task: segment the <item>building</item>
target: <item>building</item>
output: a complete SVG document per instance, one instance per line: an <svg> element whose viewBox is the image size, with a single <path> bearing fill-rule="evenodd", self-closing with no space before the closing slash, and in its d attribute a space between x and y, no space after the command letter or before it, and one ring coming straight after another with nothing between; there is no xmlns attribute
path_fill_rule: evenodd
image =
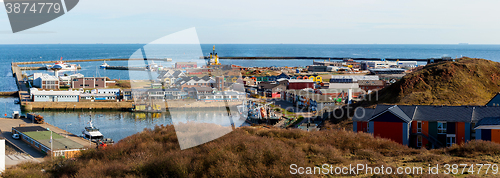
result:
<svg viewBox="0 0 500 178"><path fill-rule="evenodd" d="M83 145L80 144L62 136L56 133L49 131L45 128L38 126L32 126L28 127L12 127L12 134L19 134L21 140L28 144L32 147L48 155L55 157L73 158L78 156L81 151L85 149Z"/></svg>
<svg viewBox="0 0 500 178"><path fill-rule="evenodd" d="M486 117L488 118L484 118L477 123L474 129L475 129L476 135L476 139L480 140L491 141L496 143L500 143L500 117Z"/></svg>
<svg viewBox="0 0 500 178"><path fill-rule="evenodd" d="M4 137L0 135L0 173L3 173L5 170L5 139Z"/></svg>
<svg viewBox="0 0 500 178"><path fill-rule="evenodd" d="M383 74L405 74L406 70L407 69L393 68L388 68L384 69L369 69L370 73L370 74L374 75Z"/></svg>
<svg viewBox="0 0 500 178"><path fill-rule="evenodd" d="M123 92L123 100L128 101L126 100L130 100L134 99L132 97L132 89L124 89Z"/></svg>
<svg viewBox="0 0 500 178"><path fill-rule="evenodd" d="M235 101L242 100L246 98L244 92L230 91L225 91L221 92L211 93L203 94L199 94L197 95L197 99L201 101Z"/></svg>
<svg viewBox="0 0 500 178"><path fill-rule="evenodd" d="M187 76L183 71L179 70L167 70L165 71L160 71L158 77L159 80L164 83L165 86L169 87L182 78Z"/></svg>
<svg viewBox="0 0 500 178"><path fill-rule="evenodd" d="M331 96L318 94L309 91L303 90L285 90L281 96L283 100L290 102L297 106L301 109L305 111L320 111L324 108L328 106L333 106L335 105L335 101Z"/></svg>
<svg viewBox="0 0 500 178"><path fill-rule="evenodd" d="M500 93L498 93L485 105L488 106L500 106Z"/></svg>
<svg viewBox="0 0 500 178"><path fill-rule="evenodd" d="M359 79L360 80L380 80L379 77L380 76L374 75L332 75L330 79L330 83L357 83Z"/></svg>
<svg viewBox="0 0 500 178"><path fill-rule="evenodd" d="M288 82L288 87L286 87L290 90L299 90L309 88L314 89L315 87L315 82L311 79L289 79Z"/></svg>
<svg viewBox="0 0 500 178"><path fill-rule="evenodd" d="M104 77L81 77L77 78L73 78L71 84L71 88L106 88L109 86L113 86L115 85L115 81L106 81L106 78Z"/></svg>
<svg viewBox="0 0 500 178"><path fill-rule="evenodd" d="M192 68L197 68L197 63L195 62L176 62L175 64L175 68L179 69Z"/></svg>
<svg viewBox="0 0 500 178"><path fill-rule="evenodd" d="M264 96L268 98L281 98L281 92L286 91L287 87L285 85L279 84L261 83L257 86L258 95L259 94L260 96Z"/></svg>
<svg viewBox="0 0 500 178"><path fill-rule="evenodd" d="M386 82L381 80L358 80L358 84L359 88L360 88L366 91L374 91L379 90L385 87L386 86Z"/></svg>
<svg viewBox="0 0 500 178"><path fill-rule="evenodd" d="M33 102L79 102L80 100L80 96L81 92L79 91L74 91L70 90L66 91L51 91L39 90L35 88L31 88L30 91L30 95Z"/></svg>
<svg viewBox="0 0 500 178"><path fill-rule="evenodd" d="M416 106L390 105L377 105L375 109L368 109L360 108L356 109L353 119L353 130L358 131L371 133L377 137L387 138L402 144L417 147L435 148L449 146L456 144L461 144L474 139L481 139L495 141L500 141L500 137L490 136L496 134L496 121L500 114L500 107L470 106L430 106L420 105Z"/></svg>
<svg viewBox="0 0 500 178"><path fill-rule="evenodd" d="M71 87L71 83L74 78L83 78L84 76L83 74L77 73L78 74L74 74L66 76L59 76L60 85L66 85L70 87Z"/></svg>
<svg viewBox="0 0 500 178"><path fill-rule="evenodd" d="M347 98L349 91L351 89L353 94L352 98L357 98L360 96L364 95L366 92L363 90L359 88L334 88L332 89L318 89L317 88L316 93L323 95L328 95L334 98Z"/></svg>
<svg viewBox="0 0 500 178"><path fill-rule="evenodd" d="M43 89L54 89L58 90L59 88L59 78L56 78L58 77L47 74L39 73L34 73L33 76L33 85L38 88Z"/></svg>
<svg viewBox="0 0 500 178"><path fill-rule="evenodd" d="M327 72L327 66L319 65L310 65L309 67L308 65L307 71L310 72Z"/></svg>

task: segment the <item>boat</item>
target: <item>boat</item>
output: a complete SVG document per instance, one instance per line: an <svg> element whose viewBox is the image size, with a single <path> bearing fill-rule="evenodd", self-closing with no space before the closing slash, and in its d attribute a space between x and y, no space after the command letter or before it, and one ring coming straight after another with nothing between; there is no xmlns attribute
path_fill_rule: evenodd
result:
<svg viewBox="0 0 500 178"><path fill-rule="evenodd" d="M78 68L76 64L72 64L66 63L63 61L62 60L62 56L61 59L53 65L48 65L46 66L48 70L60 71L64 71L77 70Z"/></svg>
<svg viewBox="0 0 500 178"><path fill-rule="evenodd" d="M99 141L104 140L104 136L102 134L99 130L99 129L94 126L93 126L91 117L90 119L89 126L85 128L82 132L82 134L83 138L87 139L93 142L97 142L96 143Z"/></svg>
<svg viewBox="0 0 500 178"><path fill-rule="evenodd" d="M110 66L104 61L103 62L101 66L100 64L100 68L104 68L104 69Z"/></svg>

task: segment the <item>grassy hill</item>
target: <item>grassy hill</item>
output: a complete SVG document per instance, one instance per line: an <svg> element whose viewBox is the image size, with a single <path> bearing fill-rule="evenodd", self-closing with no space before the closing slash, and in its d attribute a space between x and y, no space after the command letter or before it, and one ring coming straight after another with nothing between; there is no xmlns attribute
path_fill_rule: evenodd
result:
<svg viewBox="0 0 500 178"><path fill-rule="evenodd" d="M422 69L413 72L407 75L397 82L379 92L379 100L377 103L407 104L442 105L485 105L496 93L500 92L500 63L483 59L467 58L461 58L454 62L445 62L427 65Z"/></svg>
<svg viewBox="0 0 500 178"><path fill-rule="evenodd" d="M390 166L395 170L397 166L416 166L423 167L425 172L429 164L443 164L500 163L500 144L481 141L474 141L464 145L458 145L445 149L430 150L409 148L386 139L374 138L370 134L339 130L329 130L314 132L307 132L300 130L271 129L246 127L237 129L221 138L200 146L181 151L177 142L176 133L172 125L144 131L135 135L125 138L113 146L105 149L85 151L79 158L48 160L43 163L26 163L5 172L3 177L290 177L290 164L296 164L300 166L320 166L326 163L336 166L349 166L349 164L366 164L370 166ZM321 177L319 174L311 177Z"/></svg>

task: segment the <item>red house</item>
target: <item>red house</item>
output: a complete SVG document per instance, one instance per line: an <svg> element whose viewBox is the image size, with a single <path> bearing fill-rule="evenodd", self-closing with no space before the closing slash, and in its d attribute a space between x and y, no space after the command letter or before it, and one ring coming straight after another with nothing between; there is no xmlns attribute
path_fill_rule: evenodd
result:
<svg viewBox="0 0 500 178"><path fill-rule="evenodd" d="M500 107L456 106L430 106L420 105L416 106L390 105L377 105L376 109L357 108L353 120L353 131L371 133L376 137L388 138L402 144L418 148L420 147L433 148L449 146L456 144L461 144L473 139L479 139L493 141L497 141L496 136L494 140L489 129L494 128L487 124L494 124L500 126ZM498 139L500 143L500 133ZM494 121L499 123L498 125Z"/></svg>
<svg viewBox="0 0 500 178"><path fill-rule="evenodd" d="M315 82L313 80L309 79L289 79L288 82L288 89L291 90L299 90L303 89L308 88L314 89L315 87L314 86Z"/></svg>

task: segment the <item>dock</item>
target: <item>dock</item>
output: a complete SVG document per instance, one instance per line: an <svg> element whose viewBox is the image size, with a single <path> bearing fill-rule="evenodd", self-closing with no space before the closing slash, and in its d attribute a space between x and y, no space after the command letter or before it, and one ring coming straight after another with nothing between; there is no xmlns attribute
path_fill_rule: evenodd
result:
<svg viewBox="0 0 500 178"><path fill-rule="evenodd" d="M68 63L75 62L84 62L103 61L117 61L136 60L145 60L142 58L118 58L114 59L88 59L70 60L62 60L65 62L70 62ZM11 64L20 65L39 64L55 63L60 61L58 60L54 60L56 61L40 61L22 62L14 62ZM170 59L164 58L148 58L148 60L167 61L171 60Z"/></svg>
<svg viewBox="0 0 500 178"><path fill-rule="evenodd" d="M27 159L19 159L17 155L6 156L6 160L7 166L11 166L27 161L43 162L46 156L46 155L21 140L16 140L12 138L12 128L22 126L40 126L44 128L48 128L52 131L85 147L90 148L94 148L98 145L74 134L68 132L62 129L47 123L41 124L34 124L31 120L24 118L25 119L20 119L0 118L0 133L5 137L6 141L24 154L29 155Z"/></svg>

